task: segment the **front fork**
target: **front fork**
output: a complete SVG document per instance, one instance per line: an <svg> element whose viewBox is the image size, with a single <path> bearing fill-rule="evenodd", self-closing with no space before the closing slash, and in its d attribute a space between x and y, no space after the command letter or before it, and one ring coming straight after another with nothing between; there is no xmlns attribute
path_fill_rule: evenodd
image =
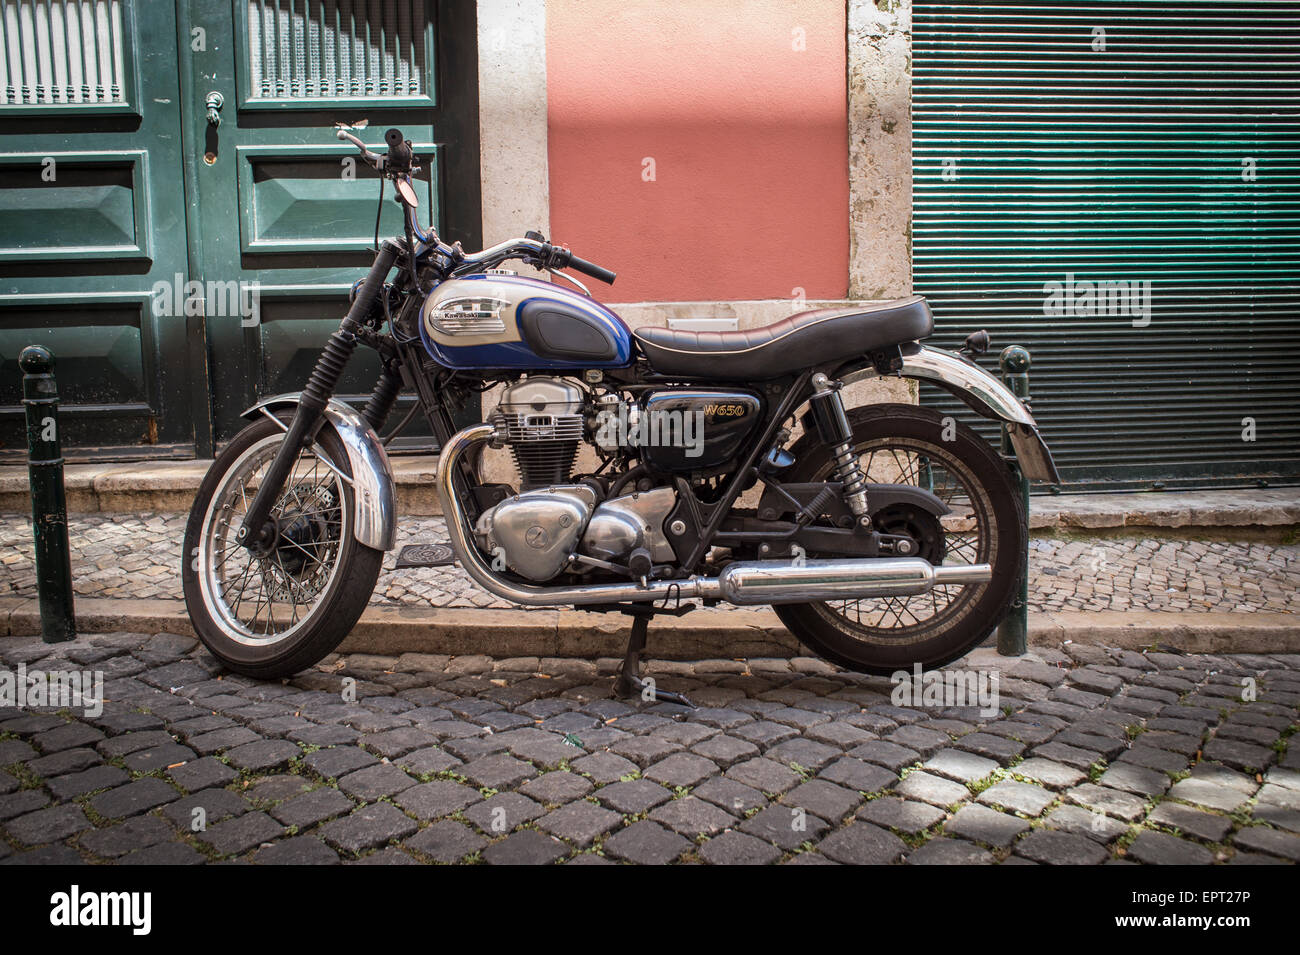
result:
<svg viewBox="0 0 1300 955"><path fill-rule="evenodd" d="M269 551L275 544L278 533L271 511L302 449L312 444L323 420L322 413L336 388L346 365L357 345L357 333L368 318L383 289L385 279L403 248L395 242L387 240L382 245L348 312L328 341L302 393L293 418L282 443L248 509L237 533L238 542L255 553Z"/></svg>

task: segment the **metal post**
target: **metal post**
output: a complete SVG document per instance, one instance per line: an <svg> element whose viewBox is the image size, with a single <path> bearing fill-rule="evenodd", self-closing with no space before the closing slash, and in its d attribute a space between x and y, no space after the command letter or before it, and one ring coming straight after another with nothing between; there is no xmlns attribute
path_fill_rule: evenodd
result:
<svg viewBox="0 0 1300 955"><path fill-rule="evenodd" d="M1026 549L1020 568L1016 595L1013 599L1011 611L998 628L998 652L1003 655L1018 656L1027 652L1028 554ZM1006 347L1001 353L999 359L1003 380L1017 397L1026 402L1029 398L1028 378L1031 356L1027 349L1015 345ZM1029 513L1029 484L1017 462L1010 442L1008 426L1004 425L1002 430L1001 445L1002 454L1014 473L1022 497L1027 522Z"/></svg>
<svg viewBox="0 0 1300 955"><path fill-rule="evenodd" d="M76 636L63 466L58 429L58 395L53 370L55 362L52 353L42 346L28 346L19 355L19 365L24 373L23 390L29 453L29 480L31 492L38 594L44 643L53 643L73 640Z"/></svg>

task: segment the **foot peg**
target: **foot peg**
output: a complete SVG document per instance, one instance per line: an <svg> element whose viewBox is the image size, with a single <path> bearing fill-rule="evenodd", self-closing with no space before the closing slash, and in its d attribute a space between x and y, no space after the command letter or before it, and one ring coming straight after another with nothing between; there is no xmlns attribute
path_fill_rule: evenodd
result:
<svg viewBox="0 0 1300 955"><path fill-rule="evenodd" d="M622 611L634 617L625 658L614 686L614 695L625 699L638 698L649 701L675 704L694 709L694 704L684 695L660 689L651 681L646 681L640 676L641 666L641 656L645 649L649 620L657 611L650 608L629 608ZM694 609L694 605L686 605L671 614L678 616Z"/></svg>

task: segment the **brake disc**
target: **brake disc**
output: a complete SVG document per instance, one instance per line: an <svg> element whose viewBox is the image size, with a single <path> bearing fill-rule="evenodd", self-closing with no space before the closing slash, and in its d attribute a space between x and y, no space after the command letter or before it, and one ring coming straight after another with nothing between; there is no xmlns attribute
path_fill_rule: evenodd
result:
<svg viewBox="0 0 1300 955"><path fill-rule="evenodd" d="M288 489L280 499L281 512L276 515L280 541L272 558L263 558L263 571L269 597L272 601L301 603L310 601L319 594L328 578L330 550L338 547L337 531L342 527L337 514L338 498L328 486L312 484L299 484Z"/></svg>

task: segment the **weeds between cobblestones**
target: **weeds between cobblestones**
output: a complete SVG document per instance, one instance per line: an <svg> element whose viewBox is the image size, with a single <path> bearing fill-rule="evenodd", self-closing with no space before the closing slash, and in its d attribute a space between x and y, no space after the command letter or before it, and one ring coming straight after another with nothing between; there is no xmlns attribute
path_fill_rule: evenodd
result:
<svg viewBox="0 0 1300 955"><path fill-rule="evenodd" d="M108 703L96 718L65 710L0 710L0 864L42 863L604 863L1246 864L1300 862L1300 748L1290 746L1300 704L1300 655L1187 655L1068 646L1011 663L984 654L965 665L1003 665L1001 711L989 718L970 708L900 708L890 704L890 681L847 673L811 659L658 663L650 668L662 686L690 694L700 709L610 699L615 660L347 655L284 682L260 683L225 673L188 637L118 633L52 647L24 637L0 640L5 667L103 669Z"/></svg>
<svg viewBox="0 0 1300 955"><path fill-rule="evenodd" d="M1084 610L1125 610L1207 612L1300 612L1300 545L1117 537L1037 537L1030 540L1030 609L1037 612ZM78 596L181 599L179 572L185 514L109 515L74 515L69 521L75 588ZM457 608L479 607L508 609L511 605L481 590L457 567L393 570L396 554L407 543L447 539L441 518L413 518L400 521L398 546L388 557L371 603ZM30 523L24 515L0 515L0 596L35 596Z"/></svg>

